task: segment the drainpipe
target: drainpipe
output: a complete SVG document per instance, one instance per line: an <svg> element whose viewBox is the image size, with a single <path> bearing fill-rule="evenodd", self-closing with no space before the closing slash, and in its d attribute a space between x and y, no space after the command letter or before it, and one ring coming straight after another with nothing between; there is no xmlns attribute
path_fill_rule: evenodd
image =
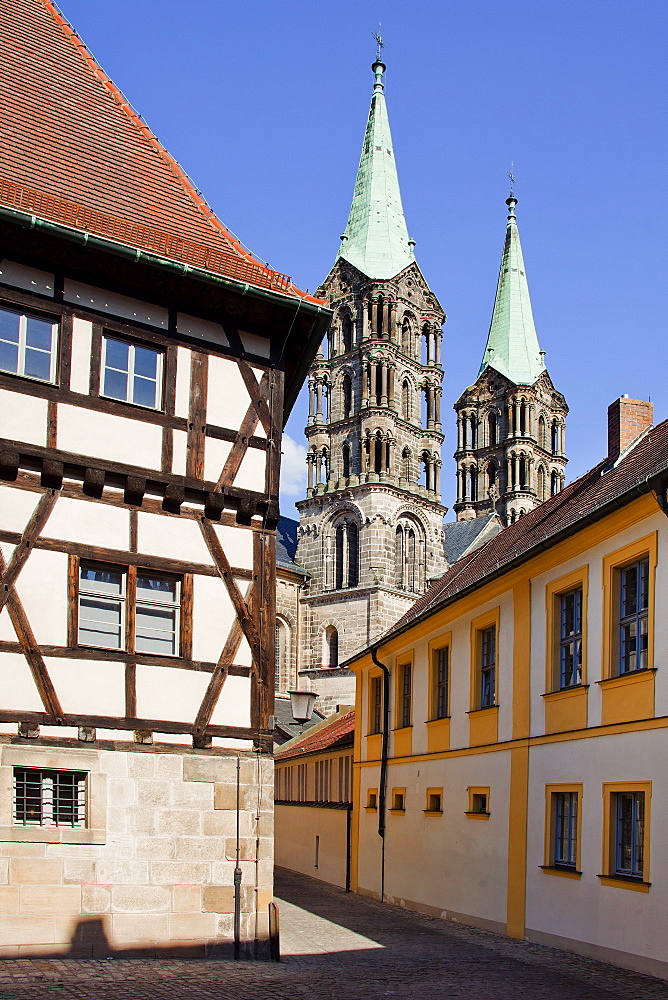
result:
<svg viewBox="0 0 668 1000"><path fill-rule="evenodd" d="M383 671L383 723L380 776L379 782L378 825L378 833L381 838L381 901L384 902L385 871L386 795L388 757L389 747L390 699L390 675L389 668L377 659L377 647L371 649L371 658L374 664Z"/></svg>

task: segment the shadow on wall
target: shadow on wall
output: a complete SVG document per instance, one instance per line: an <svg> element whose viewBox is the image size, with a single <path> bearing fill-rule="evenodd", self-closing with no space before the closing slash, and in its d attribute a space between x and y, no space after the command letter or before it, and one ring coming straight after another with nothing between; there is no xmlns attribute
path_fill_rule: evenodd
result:
<svg viewBox="0 0 668 1000"><path fill-rule="evenodd" d="M103 917L82 917L77 920L69 945L54 946L53 951L46 953L40 948L34 952L34 957L38 956L43 959L56 958L198 958L234 959L234 941L169 943L164 945L152 944L144 946L131 946L120 948L113 946L108 938ZM261 941L241 942L241 960L251 960L270 961L269 942ZM32 957L29 945L21 948L20 958L24 959Z"/></svg>

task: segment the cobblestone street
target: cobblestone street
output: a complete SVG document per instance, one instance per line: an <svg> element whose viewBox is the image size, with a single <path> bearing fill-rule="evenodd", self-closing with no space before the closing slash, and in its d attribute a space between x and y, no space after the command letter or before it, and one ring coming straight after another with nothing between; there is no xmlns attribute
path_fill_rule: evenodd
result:
<svg viewBox="0 0 668 1000"><path fill-rule="evenodd" d="M279 964L223 961L122 959L92 960L35 958L0 961L0 999L38 998L65 1000L182 1000L301 1000L351 1000L385 998L444 1000L513 1000L612 1000L620 997L668 1000L668 983L553 950L510 940L488 933L382 905L285 871L277 870L276 890L280 905L283 961Z"/></svg>

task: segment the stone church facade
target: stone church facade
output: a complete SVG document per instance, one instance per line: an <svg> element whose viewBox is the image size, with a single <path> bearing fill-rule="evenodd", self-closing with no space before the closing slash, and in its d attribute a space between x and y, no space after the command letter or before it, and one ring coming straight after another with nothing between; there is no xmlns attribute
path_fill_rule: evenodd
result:
<svg viewBox="0 0 668 1000"><path fill-rule="evenodd" d="M456 522L445 524L440 490L441 450L444 438L441 420L443 309L418 268L403 212L383 87L384 66L379 57L373 66L375 84L349 217L335 264L317 293L334 312L326 338L309 372L309 414L306 428L308 475L307 497L298 502L299 523L283 518L279 525L276 648L276 690L279 697L296 687L318 691L318 708L328 714L355 702L354 676L338 665L388 630L453 562L563 486L566 459L564 453L565 399L552 385L536 335L515 215L516 198L511 193L505 243L491 325L478 379L457 400L457 481Z"/></svg>

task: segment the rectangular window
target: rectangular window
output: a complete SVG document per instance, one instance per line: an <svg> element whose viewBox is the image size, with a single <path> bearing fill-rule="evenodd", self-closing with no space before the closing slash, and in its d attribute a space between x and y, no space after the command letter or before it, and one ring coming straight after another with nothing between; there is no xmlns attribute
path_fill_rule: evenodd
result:
<svg viewBox="0 0 668 1000"><path fill-rule="evenodd" d="M434 650L433 682L434 686L434 718L440 719L449 717L449 647L445 646Z"/></svg>
<svg viewBox="0 0 668 1000"><path fill-rule="evenodd" d="M479 818L488 819L490 814L489 803L490 798L489 793L490 791L489 786L471 786L467 789L468 793L468 808L466 815L473 818Z"/></svg>
<svg viewBox="0 0 668 1000"><path fill-rule="evenodd" d="M400 728L411 727L412 697L412 663L406 663L399 666L400 699L399 708L400 709L398 723Z"/></svg>
<svg viewBox="0 0 668 1000"><path fill-rule="evenodd" d="M582 683L582 617L583 595L582 588L576 588L568 592L559 595L559 685L560 689L571 687Z"/></svg>
<svg viewBox="0 0 668 1000"><path fill-rule="evenodd" d="M554 828L553 861L554 865L568 867L575 870L577 866L578 798L578 792L558 792L553 794L554 820Z"/></svg>
<svg viewBox="0 0 668 1000"><path fill-rule="evenodd" d="M480 708L486 708L495 705L495 694L496 688L495 684L496 662L496 626L491 626L480 631Z"/></svg>
<svg viewBox="0 0 668 1000"><path fill-rule="evenodd" d="M0 370L10 373L48 382L54 382L56 377L57 332L58 324L51 319L2 308L0 312Z"/></svg>
<svg viewBox="0 0 668 1000"><path fill-rule="evenodd" d="M79 570L78 644L106 648L137 652L168 656L179 655L179 641L181 582L179 578L132 567L122 567L82 561ZM134 599L128 600L127 593L134 594Z"/></svg>
<svg viewBox="0 0 668 1000"><path fill-rule="evenodd" d="M371 703L370 708L370 734L377 734L382 732L382 677L371 677L371 682L370 699Z"/></svg>
<svg viewBox="0 0 668 1000"><path fill-rule="evenodd" d="M72 827L86 827L86 773L16 767L14 771L14 823L25 826Z"/></svg>
<svg viewBox="0 0 668 1000"><path fill-rule="evenodd" d="M426 813L442 813L442 788L428 788L426 794Z"/></svg>
<svg viewBox="0 0 668 1000"><path fill-rule="evenodd" d="M619 569L619 639L618 674L624 674L648 668L648 620L649 598L649 559L645 558Z"/></svg>
<svg viewBox="0 0 668 1000"><path fill-rule="evenodd" d="M377 789L369 789L367 793L367 799L366 810L376 810L377 808L378 796Z"/></svg>
<svg viewBox="0 0 668 1000"><path fill-rule="evenodd" d="M645 793L640 791L630 791L614 793L615 821L615 839L614 874L642 880L644 875L645 808Z"/></svg>
<svg viewBox="0 0 668 1000"><path fill-rule="evenodd" d="M406 792L406 788L396 788L392 790L392 806L391 811L396 812L405 812Z"/></svg>
<svg viewBox="0 0 668 1000"><path fill-rule="evenodd" d="M164 359L164 352L148 346L129 342L104 334L102 345L102 395L118 400L158 410L162 404L162 390Z"/></svg>

